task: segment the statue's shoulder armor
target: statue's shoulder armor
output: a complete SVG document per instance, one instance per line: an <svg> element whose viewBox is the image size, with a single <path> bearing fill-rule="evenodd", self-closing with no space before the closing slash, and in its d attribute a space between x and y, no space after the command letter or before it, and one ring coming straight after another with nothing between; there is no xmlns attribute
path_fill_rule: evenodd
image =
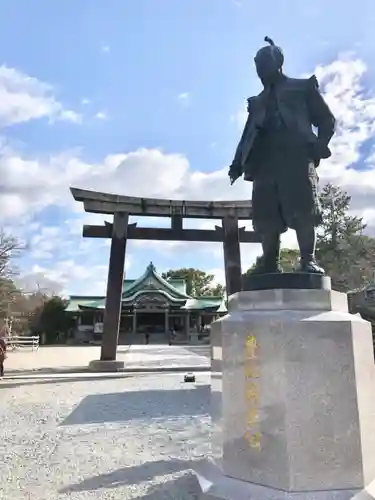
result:
<svg viewBox="0 0 375 500"><path fill-rule="evenodd" d="M319 89L319 84L316 76L312 75L311 77L307 78L293 78L287 77L286 80L286 86L291 89L302 90L308 91L312 89Z"/></svg>
<svg viewBox="0 0 375 500"><path fill-rule="evenodd" d="M257 104L258 105L262 104L263 100L262 101L264 94L264 90L257 94L259 95L249 97L247 100L248 104L248 108L253 110L257 108Z"/></svg>

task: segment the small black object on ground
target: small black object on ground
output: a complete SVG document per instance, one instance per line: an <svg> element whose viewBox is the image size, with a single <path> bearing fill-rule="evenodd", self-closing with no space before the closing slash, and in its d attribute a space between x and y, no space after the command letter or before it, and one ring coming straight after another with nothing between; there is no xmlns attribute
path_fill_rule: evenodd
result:
<svg viewBox="0 0 375 500"><path fill-rule="evenodd" d="M194 383L196 380L195 374L191 373L186 373L184 376L184 382L189 383Z"/></svg>

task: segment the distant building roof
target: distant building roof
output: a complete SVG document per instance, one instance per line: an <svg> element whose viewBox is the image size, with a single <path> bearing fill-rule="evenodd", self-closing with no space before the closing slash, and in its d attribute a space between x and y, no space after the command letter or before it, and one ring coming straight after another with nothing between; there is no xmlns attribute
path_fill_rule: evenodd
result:
<svg viewBox="0 0 375 500"><path fill-rule="evenodd" d="M80 306L87 306L87 304L90 304L94 302L100 301L104 299L104 297L100 296L70 296L69 298L69 302L66 308L66 311L71 312L76 312L80 310Z"/></svg>
<svg viewBox="0 0 375 500"><path fill-rule="evenodd" d="M186 280L182 278L175 278L165 279L157 273L154 265L151 261L140 278L131 280L125 279L123 283L122 300L123 305L130 305L137 301L140 297L148 293L156 293L161 295L167 301L175 306L188 310L209 310L213 312L226 312L225 300L220 296L190 297L186 292ZM101 296L70 296L69 302L66 311L71 312L78 312L86 309L105 310L105 297Z"/></svg>
<svg viewBox="0 0 375 500"><path fill-rule="evenodd" d="M209 296L205 296L203 297L191 298L187 300L184 306L182 306L182 309L192 310L207 309L217 309L218 307L222 307L223 301L223 297Z"/></svg>

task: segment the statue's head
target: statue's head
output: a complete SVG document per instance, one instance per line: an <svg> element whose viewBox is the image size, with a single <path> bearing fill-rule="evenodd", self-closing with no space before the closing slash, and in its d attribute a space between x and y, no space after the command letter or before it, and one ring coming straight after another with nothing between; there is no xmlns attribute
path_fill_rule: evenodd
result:
<svg viewBox="0 0 375 500"><path fill-rule="evenodd" d="M265 37L265 41L270 45L261 48L257 53L255 57L255 62L257 73L263 84L266 85L272 83L279 73L281 73L283 62L284 64L284 56L281 48L276 46L271 38Z"/></svg>

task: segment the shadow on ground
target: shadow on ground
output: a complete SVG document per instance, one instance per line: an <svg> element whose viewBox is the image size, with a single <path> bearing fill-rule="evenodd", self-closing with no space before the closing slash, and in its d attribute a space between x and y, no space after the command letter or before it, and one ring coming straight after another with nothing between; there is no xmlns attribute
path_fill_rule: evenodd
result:
<svg viewBox="0 0 375 500"><path fill-rule="evenodd" d="M199 484L197 478L192 474L187 474L175 480L169 481L161 485L151 487L146 494L142 496L142 500L198 500L201 498Z"/></svg>
<svg viewBox="0 0 375 500"><path fill-rule="evenodd" d="M140 419L153 419L169 417L207 415L207 405L210 395L210 389L208 385L198 385L184 389L174 390L163 389L156 390L125 391L120 393L92 394L84 398L81 402L60 425L65 426L103 423L108 422L123 422Z"/></svg>
<svg viewBox="0 0 375 500"><path fill-rule="evenodd" d="M173 344L172 346L160 344L149 344L150 348L145 347L144 345L138 344L131 344L129 351L132 354L147 354L158 355L162 356L171 352L178 356L178 350L177 352L173 349L176 348L181 349L181 353L184 351L191 352L191 354L199 356L208 357L210 356L210 345Z"/></svg>
<svg viewBox="0 0 375 500"><path fill-rule="evenodd" d="M79 483L67 486L58 493L66 493L70 494L75 492L92 491L102 489L109 489L139 484L151 481L156 477L160 476L188 471L199 465L202 460L192 461L172 459L147 462L141 465L124 467L107 474L103 474L86 479ZM198 482L194 475L189 473L175 480L168 481L161 485L156 485L151 487L146 496L142 496L143 499L154 500L163 500L181 498L181 493L186 491L193 494L198 492L199 488ZM198 498L193 496L190 498Z"/></svg>
<svg viewBox="0 0 375 500"><path fill-rule="evenodd" d="M76 366L72 367L68 367L46 368L37 368L25 370L21 369L11 369L6 371L6 375L11 376L23 376L60 374L83 373L89 373L89 370L87 366Z"/></svg>
<svg viewBox="0 0 375 500"><path fill-rule="evenodd" d="M0 380L0 388L14 388L22 386L41 385L55 384L70 383L83 382L111 380L145 377L150 375L147 373L127 373L129 374L120 373L116 376L112 375L108 376L101 374L94 376L79 376L55 377L49 378L48 375L42 378L22 378L11 378L7 379L5 378Z"/></svg>

